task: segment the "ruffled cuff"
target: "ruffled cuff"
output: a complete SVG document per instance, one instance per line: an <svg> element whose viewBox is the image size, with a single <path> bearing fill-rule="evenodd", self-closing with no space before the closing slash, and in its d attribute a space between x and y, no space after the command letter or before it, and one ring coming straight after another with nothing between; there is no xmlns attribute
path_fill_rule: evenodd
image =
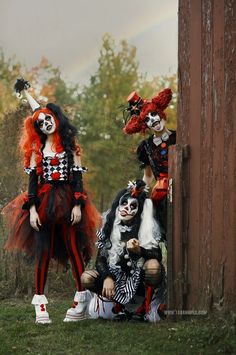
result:
<svg viewBox="0 0 236 355"><path fill-rule="evenodd" d="M73 165L72 167L72 171L78 171L82 173L85 173L89 170L85 167L84 167L77 165Z"/></svg>
<svg viewBox="0 0 236 355"><path fill-rule="evenodd" d="M79 192L74 192L74 206L76 206L81 205L79 206L83 207L85 206L85 202L87 198L87 195L85 193Z"/></svg>
<svg viewBox="0 0 236 355"><path fill-rule="evenodd" d="M37 196L29 195L28 194L28 198L24 203L22 207L23 210L29 210L32 205L35 205L36 208L38 208L40 204L40 201L38 197Z"/></svg>

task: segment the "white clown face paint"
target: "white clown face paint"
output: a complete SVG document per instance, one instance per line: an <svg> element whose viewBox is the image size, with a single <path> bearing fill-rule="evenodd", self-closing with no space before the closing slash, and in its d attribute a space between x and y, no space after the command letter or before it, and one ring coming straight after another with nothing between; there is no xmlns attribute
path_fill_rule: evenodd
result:
<svg viewBox="0 0 236 355"><path fill-rule="evenodd" d="M160 118L160 117L157 112L149 112L147 116L146 117L145 122L148 128L149 128L156 132L162 132L165 127L165 120Z"/></svg>
<svg viewBox="0 0 236 355"><path fill-rule="evenodd" d="M56 128L56 125L55 120L53 116L47 113L46 114L42 112L41 112L38 117L38 121L37 119L38 125L39 127L43 134L44 133L46 135L50 135L54 133Z"/></svg>
<svg viewBox="0 0 236 355"><path fill-rule="evenodd" d="M121 221L128 221L130 220L137 214L138 210L138 200L135 198L128 197L128 198L124 196L125 197L122 197L119 203L118 210L118 215Z"/></svg>

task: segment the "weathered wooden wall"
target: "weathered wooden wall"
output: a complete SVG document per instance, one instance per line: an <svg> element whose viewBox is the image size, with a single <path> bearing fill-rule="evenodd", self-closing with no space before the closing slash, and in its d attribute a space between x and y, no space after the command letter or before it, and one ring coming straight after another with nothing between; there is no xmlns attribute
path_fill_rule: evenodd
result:
<svg viewBox="0 0 236 355"><path fill-rule="evenodd" d="M170 177L173 177L173 223L170 238L171 250L168 257L172 259L172 265L169 272L173 282L169 289L169 305L175 309L210 309L215 307L228 309L236 308L236 0L179 0L179 49L178 53L179 67L179 95L177 137L177 146L170 149Z"/></svg>

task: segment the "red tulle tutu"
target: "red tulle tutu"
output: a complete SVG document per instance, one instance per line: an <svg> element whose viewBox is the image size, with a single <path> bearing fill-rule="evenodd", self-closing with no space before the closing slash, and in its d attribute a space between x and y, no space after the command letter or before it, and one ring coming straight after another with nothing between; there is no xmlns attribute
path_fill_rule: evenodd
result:
<svg viewBox="0 0 236 355"><path fill-rule="evenodd" d="M50 226L50 247L63 243L63 238L59 238L59 234L64 233L69 234L65 237L69 238L70 233L77 233L81 250L86 260L89 260L92 255L96 238L96 229L100 226L101 217L95 207L90 201L88 197L85 202L85 205L82 209L82 218L79 224L72 226L70 221L72 208L73 192L71 186L67 183L55 187L50 184L39 185L38 190L38 196L40 203L37 209L42 226ZM25 191L4 207L2 212L4 221L9 235L4 248L11 251L22 251L31 257L37 255L37 246L34 229L30 226L29 211L21 208L28 201L28 196ZM55 250L50 250L51 255L60 262L65 263L65 257L61 257ZM52 208L50 215L54 217L49 217L48 208L50 204ZM59 245L61 251L65 246Z"/></svg>

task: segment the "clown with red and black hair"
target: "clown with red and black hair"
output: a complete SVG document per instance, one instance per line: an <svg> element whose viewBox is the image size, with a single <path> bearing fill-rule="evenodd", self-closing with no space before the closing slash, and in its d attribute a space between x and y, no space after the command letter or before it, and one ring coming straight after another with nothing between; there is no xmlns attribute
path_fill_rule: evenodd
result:
<svg viewBox="0 0 236 355"><path fill-rule="evenodd" d="M23 193L13 200L2 210L9 230L9 236L5 246L7 250L24 251L28 256L36 258L35 284L35 294L32 301L36 312L36 323L51 323L49 315L46 309L47 299L44 293L50 259L54 258L64 265L70 260L77 289L72 307L68 309L64 321L78 321L81 316L76 306L80 297L83 297L83 288L81 284L81 276L87 263L91 257L96 236L95 232L99 222L100 217L96 209L92 204L83 188L82 174L88 170L81 165L81 148L76 142L77 130L69 121L59 107L52 103L47 104L45 109L41 107L28 92L29 83L22 79L18 79L14 89L19 93L23 91L33 111L33 115L25 119L20 143L20 147L24 157L24 170L29 176L29 183L28 192Z"/></svg>
<svg viewBox="0 0 236 355"><path fill-rule="evenodd" d="M150 100L142 99L136 92L132 92L127 99L128 103L128 107L125 108L124 112L128 113L128 119L124 128L124 132L127 134L144 133L148 128L151 132L153 134L139 144L137 151L138 158L140 162L140 168L144 169L143 181L150 187L154 178L157 182L152 190L151 198L157 207L156 211L159 222L161 224L163 236L165 240L166 228L166 200L168 185L168 147L176 143L176 132L166 128L166 117L165 110L168 106L172 98L172 91L168 87L159 93Z"/></svg>

